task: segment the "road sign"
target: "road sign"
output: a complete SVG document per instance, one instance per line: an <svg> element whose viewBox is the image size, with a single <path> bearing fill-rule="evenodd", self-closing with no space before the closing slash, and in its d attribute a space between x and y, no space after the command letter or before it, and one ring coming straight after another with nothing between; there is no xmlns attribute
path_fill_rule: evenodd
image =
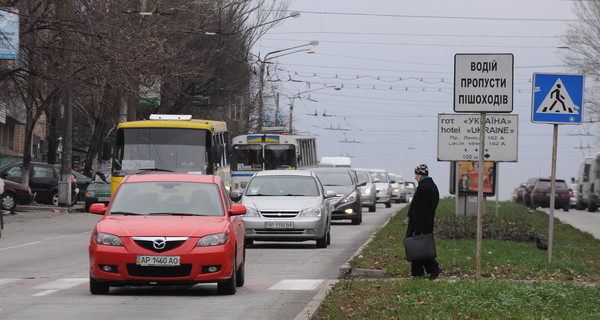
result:
<svg viewBox="0 0 600 320"><path fill-rule="evenodd" d="M533 78L532 113L531 122L559 124L581 124L583 112L583 101L584 79L583 75L567 74L556 74L534 73Z"/></svg>
<svg viewBox="0 0 600 320"><path fill-rule="evenodd" d="M479 161L480 135L480 114L438 114L438 161ZM485 146L484 155L485 161L508 162L517 162L518 140L518 115L514 114L486 114L485 139Z"/></svg>
<svg viewBox="0 0 600 320"><path fill-rule="evenodd" d="M513 111L513 80L514 58L513 54L455 54L455 60L454 83L454 112L475 112L486 113L490 112L509 113Z"/></svg>

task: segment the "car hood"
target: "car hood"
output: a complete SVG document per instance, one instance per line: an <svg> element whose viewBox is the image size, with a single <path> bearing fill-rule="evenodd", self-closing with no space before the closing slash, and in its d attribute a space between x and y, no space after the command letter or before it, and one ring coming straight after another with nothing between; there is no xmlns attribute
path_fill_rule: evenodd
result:
<svg viewBox="0 0 600 320"><path fill-rule="evenodd" d="M324 190L328 190L335 191L337 196L345 195L350 193L355 190L354 186L329 186L325 185L323 186Z"/></svg>
<svg viewBox="0 0 600 320"><path fill-rule="evenodd" d="M289 196L284 197L266 196L260 196L258 197L244 197L242 203L248 207L252 207L257 209L260 211L271 211L275 210L284 211L299 211L305 208L318 207L322 197L305 197L297 196L299 197Z"/></svg>
<svg viewBox="0 0 600 320"><path fill-rule="evenodd" d="M222 217L185 216L107 216L99 221L96 227L97 231L108 233L120 236L185 236L190 237L222 232L225 230L228 218Z"/></svg>

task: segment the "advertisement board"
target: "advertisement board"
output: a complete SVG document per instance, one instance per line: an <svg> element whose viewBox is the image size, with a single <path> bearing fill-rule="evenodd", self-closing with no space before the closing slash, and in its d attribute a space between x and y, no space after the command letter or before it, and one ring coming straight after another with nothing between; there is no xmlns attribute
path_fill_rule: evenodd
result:
<svg viewBox="0 0 600 320"><path fill-rule="evenodd" d="M460 182L458 183L459 195L464 196L475 196L478 194L479 168L479 161L460 161L456 162L451 162L450 193L455 194L456 179ZM484 164L483 188L484 196L494 196L496 191L495 188L495 181L497 174L497 169L496 162L485 161Z"/></svg>

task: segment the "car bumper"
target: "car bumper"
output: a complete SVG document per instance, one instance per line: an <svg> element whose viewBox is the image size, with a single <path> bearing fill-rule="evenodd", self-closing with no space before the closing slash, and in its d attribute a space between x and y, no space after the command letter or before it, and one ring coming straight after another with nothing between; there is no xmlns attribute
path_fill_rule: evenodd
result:
<svg viewBox="0 0 600 320"><path fill-rule="evenodd" d="M327 227L325 217L309 217L292 219L276 218L269 219L265 218L248 217L244 217L244 224L246 231L246 239L253 240L276 241L297 241L314 240L322 238L325 234ZM293 227L283 228L267 228L266 224L271 222L293 222Z"/></svg>
<svg viewBox="0 0 600 320"><path fill-rule="evenodd" d="M548 196L535 196L534 195L533 200L535 204L541 207L549 207L550 203L550 197ZM570 199L566 197L555 197L555 208L559 208L564 206L565 205L569 205L570 201Z"/></svg>
<svg viewBox="0 0 600 320"><path fill-rule="evenodd" d="M387 194L383 195L378 194L376 200L377 203L385 203L389 201L391 201L391 195Z"/></svg>
<svg viewBox="0 0 600 320"><path fill-rule="evenodd" d="M345 203L334 206L334 210L332 212L332 219L334 220L353 219L359 217L361 217L362 213L362 207L361 203L357 202L350 203Z"/></svg>
<svg viewBox="0 0 600 320"><path fill-rule="evenodd" d="M207 282L220 282L228 280L232 276L233 266L234 246L231 241L222 246L200 247L195 247L196 240L190 239L184 245L166 252L159 253L139 248L132 240L123 240L125 246L111 246L99 245L92 241L89 248L90 270L90 276L98 281L114 285L176 284L188 284ZM136 264L137 255L160 256L180 256L180 266L170 267L142 266ZM208 266L218 266L218 272L208 272ZM108 273L101 268L109 265L113 271Z"/></svg>

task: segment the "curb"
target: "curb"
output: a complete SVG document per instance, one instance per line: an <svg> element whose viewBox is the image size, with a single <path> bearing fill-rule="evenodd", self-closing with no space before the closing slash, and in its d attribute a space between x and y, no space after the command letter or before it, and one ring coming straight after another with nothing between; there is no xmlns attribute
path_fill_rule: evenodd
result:
<svg viewBox="0 0 600 320"><path fill-rule="evenodd" d="M383 278L387 275L384 270L362 269L359 268L353 269L349 263L352 259L360 254L365 246L369 244L373 239L376 233L387 225L389 222L402 208L401 208L390 216L381 227L374 231L367 241L357 249L355 253L347 259L345 263L339 268L339 278L334 280L328 280L315 295L307 305L293 320L311 320L324 299L332 287L334 285L342 279L349 275L353 277Z"/></svg>

